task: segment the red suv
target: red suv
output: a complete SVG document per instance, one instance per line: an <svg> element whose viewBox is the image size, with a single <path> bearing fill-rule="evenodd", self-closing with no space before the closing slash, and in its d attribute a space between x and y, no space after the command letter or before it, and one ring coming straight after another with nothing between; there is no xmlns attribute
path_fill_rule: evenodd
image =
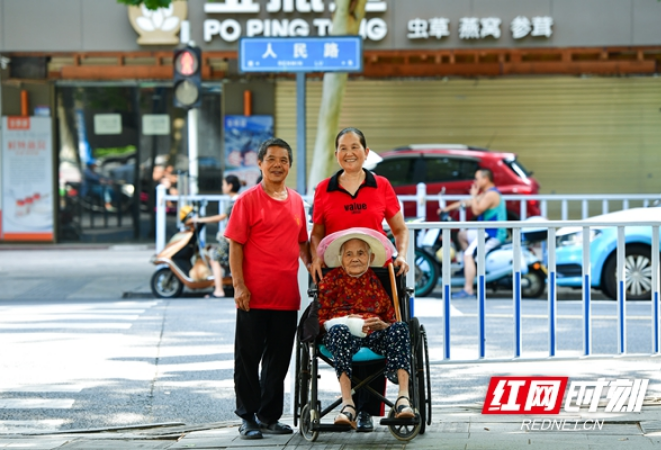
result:
<svg viewBox="0 0 661 450"><path fill-rule="evenodd" d="M518 161L515 154L511 153L492 152L487 149L451 144L420 144L400 148L380 154L383 160L377 164L373 171L389 180L393 186L397 195L416 195L416 184L421 182L426 184L428 195L438 195L444 187L446 195L468 195L477 168L489 168L494 173L494 182L502 194L538 194L540 185ZM508 220L518 220L520 212L519 201L507 202ZM427 204L427 221L438 221L438 203L430 200ZM527 200L527 216L540 215L539 202L535 200ZM416 202L404 202L404 217L416 217ZM467 210L467 219L471 218L470 210Z"/></svg>

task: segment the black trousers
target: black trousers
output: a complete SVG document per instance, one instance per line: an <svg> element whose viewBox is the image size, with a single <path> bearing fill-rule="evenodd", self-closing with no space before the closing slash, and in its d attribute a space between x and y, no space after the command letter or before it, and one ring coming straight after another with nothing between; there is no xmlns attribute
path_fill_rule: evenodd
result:
<svg viewBox="0 0 661 450"><path fill-rule="evenodd" d="M269 424L277 422L283 414L284 390L284 382L290 362L297 322L297 311L256 310L252 309L248 312L237 310L235 340L235 366L234 377L236 401L236 414L246 420L254 420L255 414L260 421ZM259 368L261 362L261 374Z"/></svg>
<svg viewBox="0 0 661 450"><path fill-rule="evenodd" d="M380 416L384 415L383 403L364 388L362 388L353 395L354 402L358 412L363 411L374 416ZM353 373L362 380L367 378L370 375L385 367L385 361L381 360L373 362L358 364L354 364L352 368ZM380 375L370 382L368 385L378 392L385 396L386 386L386 379L384 375Z"/></svg>

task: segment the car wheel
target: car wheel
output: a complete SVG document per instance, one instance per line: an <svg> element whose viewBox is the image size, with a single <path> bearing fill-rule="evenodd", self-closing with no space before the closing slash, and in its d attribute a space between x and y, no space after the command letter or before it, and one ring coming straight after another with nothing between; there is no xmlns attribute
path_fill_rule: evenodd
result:
<svg viewBox="0 0 661 450"><path fill-rule="evenodd" d="M626 296L627 300L647 300L651 299L652 278L651 257L651 250L649 246L638 244L626 246L625 255L625 262ZM617 259L616 252L613 252L604 266L602 287L605 294L612 299L617 299Z"/></svg>

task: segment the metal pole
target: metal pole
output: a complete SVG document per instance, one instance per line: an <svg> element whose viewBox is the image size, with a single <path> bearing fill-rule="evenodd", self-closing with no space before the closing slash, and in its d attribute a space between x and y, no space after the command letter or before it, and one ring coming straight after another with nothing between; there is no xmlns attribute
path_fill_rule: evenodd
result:
<svg viewBox="0 0 661 450"><path fill-rule="evenodd" d="M166 187L160 183L156 188L156 253L158 254L165 246L166 222L166 206L164 197L166 194Z"/></svg>
<svg viewBox="0 0 661 450"><path fill-rule="evenodd" d="M442 243L443 241L442 252L443 258L442 271L443 305L444 311L443 315L444 323L443 329L444 333L444 354L443 358L446 360L450 360L450 323L451 301L450 297L451 293L451 259L450 255L451 237L451 232L450 228L446 227L442 229Z"/></svg>
<svg viewBox="0 0 661 450"><path fill-rule="evenodd" d="M306 154L306 74L299 71L296 75L296 86L297 98L296 100L297 108L296 112L297 116L297 190L301 195L305 195L306 189L306 173L307 169Z"/></svg>
<svg viewBox="0 0 661 450"><path fill-rule="evenodd" d="M583 227L583 310L584 349L584 355L587 356L591 354L591 299L591 274L590 251L590 227L588 226Z"/></svg>
<svg viewBox="0 0 661 450"><path fill-rule="evenodd" d="M416 215L418 219L426 220L426 196L427 196L425 183L418 183L416 186L417 204Z"/></svg>
<svg viewBox="0 0 661 450"><path fill-rule="evenodd" d="M548 309L549 331L549 357L555 357L557 348L556 339L557 313L556 273L556 232L555 228L549 228L548 231Z"/></svg>
<svg viewBox="0 0 661 450"><path fill-rule="evenodd" d="M652 251L651 255L652 259L652 287L651 291L652 317L653 324L652 328L653 332L652 334L653 340L652 347L654 353L659 353L659 340L660 336L659 329L659 255L660 247L659 238L660 230L659 226L652 226Z"/></svg>
<svg viewBox="0 0 661 450"><path fill-rule="evenodd" d="M617 248L616 252L617 262L617 300L618 306L617 310L618 324L618 352L623 355L626 351L626 312L625 308L626 296L625 254L625 229L621 226L617 226Z"/></svg>
<svg viewBox="0 0 661 450"><path fill-rule="evenodd" d="M406 287L415 287L415 259L416 261L415 252L415 230L409 228L408 230L409 238L408 243L407 253L405 257L407 262L409 263L410 269L406 275ZM415 290L413 295L415 298ZM436 283L438 280L435 280Z"/></svg>
<svg viewBox="0 0 661 450"><path fill-rule="evenodd" d="M514 335L514 358L519 358L521 355L522 346L521 339L521 258L522 254L521 241L521 228L513 228L513 298Z"/></svg>
<svg viewBox="0 0 661 450"><path fill-rule="evenodd" d="M484 359L486 355L485 316L486 316L485 293L485 276L486 272L485 263L485 229L479 227L478 231L477 262L477 267L478 271L477 276L477 288L478 310L478 338L479 358Z"/></svg>
<svg viewBox="0 0 661 450"><path fill-rule="evenodd" d="M189 166L189 186L188 195L198 195L198 112L198 108L192 108L188 110L188 144Z"/></svg>

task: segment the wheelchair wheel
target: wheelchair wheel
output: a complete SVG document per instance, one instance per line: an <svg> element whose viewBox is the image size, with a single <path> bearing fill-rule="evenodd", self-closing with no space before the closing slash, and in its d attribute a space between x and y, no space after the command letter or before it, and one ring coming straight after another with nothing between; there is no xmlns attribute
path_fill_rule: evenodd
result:
<svg viewBox="0 0 661 450"><path fill-rule="evenodd" d="M310 377L309 368L308 349L307 344L301 343L297 336L296 341L296 350L295 373L296 377L294 399L294 426L298 426L298 420L302 415L301 408L308 403Z"/></svg>
<svg viewBox="0 0 661 450"><path fill-rule="evenodd" d="M314 409L310 409L310 405L306 404L302 409L301 414L301 420L300 424L299 429L301 433L306 440L310 442L314 442L318 438L319 432L318 430L312 431L312 423L318 423L320 419L320 415L318 410Z"/></svg>
<svg viewBox="0 0 661 450"><path fill-rule="evenodd" d="M427 425L431 423L431 396L430 375L428 358L426 334L418 319L414 317L409 322L409 329L411 334L411 338L413 357L413 377L411 377L410 388L411 393L416 402L416 406L419 411L421 425L420 430L420 434L424 434Z"/></svg>
<svg viewBox="0 0 661 450"><path fill-rule="evenodd" d="M408 441L412 439L420 433L421 428L423 424L422 417L420 419L417 424L395 425L388 425L389 430L394 437L398 440L403 441ZM389 410L388 417L390 419L394 419L396 413L394 407ZM415 414L419 416L419 412L417 408L414 408Z"/></svg>
<svg viewBox="0 0 661 450"><path fill-rule="evenodd" d="M419 370L418 374L420 394L420 408L422 412L422 416L423 422L421 434L424 433L425 425L431 425L432 415L431 382L427 336L423 325L420 326L421 344L420 353L424 358L419 359Z"/></svg>

